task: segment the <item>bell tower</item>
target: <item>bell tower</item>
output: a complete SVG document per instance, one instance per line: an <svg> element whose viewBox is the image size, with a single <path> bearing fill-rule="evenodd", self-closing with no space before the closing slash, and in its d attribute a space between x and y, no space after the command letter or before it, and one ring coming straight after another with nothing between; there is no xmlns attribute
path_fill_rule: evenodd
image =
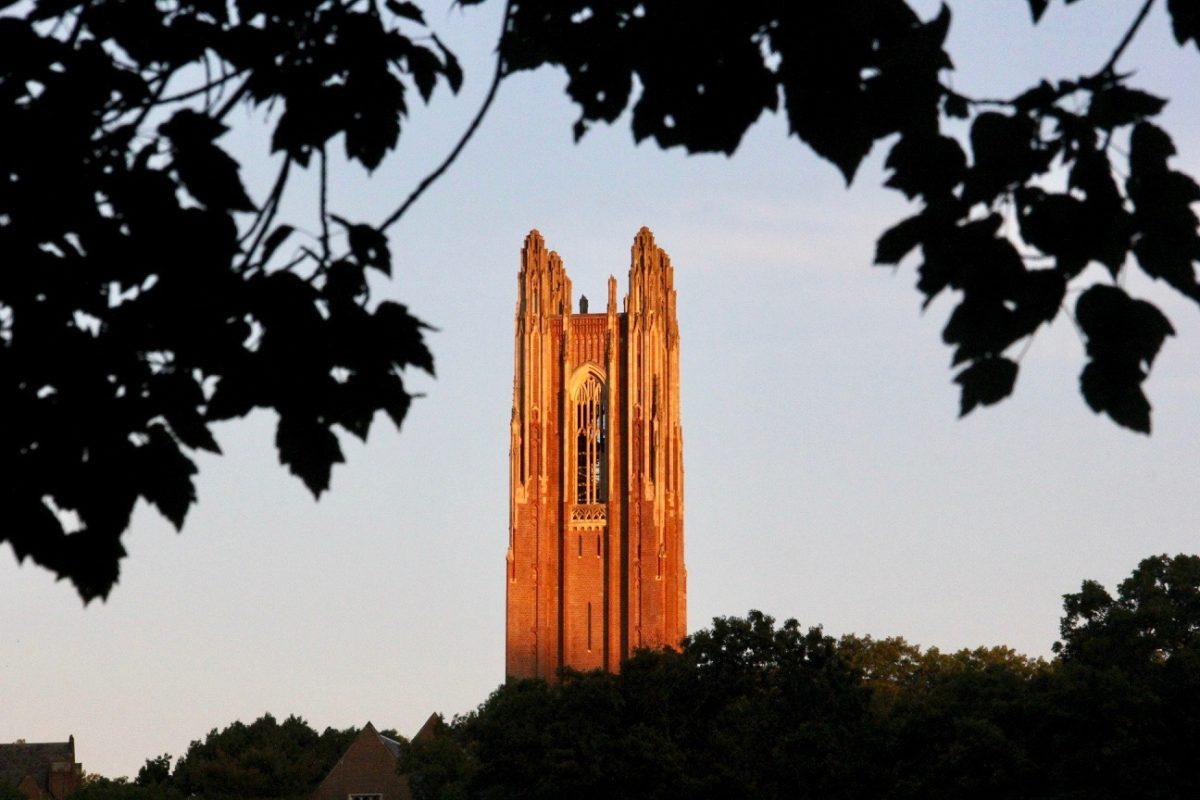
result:
<svg viewBox="0 0 1200 800"><path fill-rule="evenodd" d="M616 279L609 276L606 311L588 314L586 299L574 314L571 285L558 254L547 250L539 231L531 231L522 246L515 323L514 393L511 419L509 540L506 558L506 674L555 680L560 668L616 670L637 647L677 647L686 633L686 570L684 566L682 439L679 408L679 348L672 266L646 227L633 239L627 296L618 312Z"/></svg>

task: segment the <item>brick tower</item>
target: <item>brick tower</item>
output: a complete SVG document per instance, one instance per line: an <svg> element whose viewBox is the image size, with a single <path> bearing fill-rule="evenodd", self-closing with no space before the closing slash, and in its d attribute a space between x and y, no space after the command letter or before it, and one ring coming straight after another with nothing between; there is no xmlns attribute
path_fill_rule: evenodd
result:
<svg viewBox="0 0 1200 800"><path fill-rule="evenodd" d="M606 311L592 314L581 297L579 313L572 313L571 284L558 254L547 250L539 231L529 232L522 249L515 323L514 395L511 421L509 542L506 556L507 594L506 672L510 676L555 679L560 667L614 670L638 647L678 646L686 631L686 571L684 566L682 442L679 407L679 344L672 266L646 227L633 240L628 292L618 312L616 279L609 276Z"/></svg>

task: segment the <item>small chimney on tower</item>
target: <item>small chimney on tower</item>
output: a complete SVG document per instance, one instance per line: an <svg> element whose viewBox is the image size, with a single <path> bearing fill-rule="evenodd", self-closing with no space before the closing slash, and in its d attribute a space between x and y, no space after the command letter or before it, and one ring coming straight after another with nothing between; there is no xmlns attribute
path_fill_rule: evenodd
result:
<svg viewBox="0 0 1200 800"><path fill-rule="evenodd" d="M581 295L579 303L579 314L588 314L588 300L586 295Z"/></svg>

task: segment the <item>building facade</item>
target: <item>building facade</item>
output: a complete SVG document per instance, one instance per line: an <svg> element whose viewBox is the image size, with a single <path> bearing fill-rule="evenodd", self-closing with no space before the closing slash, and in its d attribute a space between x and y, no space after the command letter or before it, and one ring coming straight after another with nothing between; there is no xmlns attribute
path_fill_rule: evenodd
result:
<svg viewBox="0 0 1200 800"><path fill-rule="evenodd" d="M369 721L312 794L311 800L411 800L411 792L407 776L400 774L398 770L401 747L400 743L379 733Z"/></svg>
<svg viewBox="0 0 1200 800"><path fill-rule="evenodd" d="M311 795L310 800L411 800L413 795L409 774L400 773L401 742L381 734L369 720ZM410 742L416 744L440 735L445 727L442 717L436 713L431 715Z"/></svg>
<svg viewBox="0 0 1200 800"><path fill-rule="evenodd" d="M686 570L684 566L682 440L679 393L679 339L672 265L650 231L642 227L633 242L627 295L618 311L616 278L609 277L605 311L589 314L585 297L574 314L571 284L560 258L535 230L528 235L522 248L515 322L514 394L511 418L509 542L506 557L507 610L506 671L510 677L557 678L560 668L616 670L636 648L677 647L686 633Z"/></svg>
<svg viewBox="0 0 1200 800"><path fill-rule="evenodd" d="M9 744L0 744L0 785L15 788L30 800L63 800L80 786L82 779L82 765L76 761L74 735L65 742L39 743L28 743L22 740Z"/></svg>

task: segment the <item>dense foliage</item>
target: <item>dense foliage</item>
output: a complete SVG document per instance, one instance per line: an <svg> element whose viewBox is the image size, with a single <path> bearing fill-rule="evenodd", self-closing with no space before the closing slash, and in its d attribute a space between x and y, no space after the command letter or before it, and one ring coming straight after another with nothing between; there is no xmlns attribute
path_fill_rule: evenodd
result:
<svg viewBox="0 0 1200 800"><path fill-rule="evenodd" d="M921 203L921 211L885 232L878 241L876 263L895 266L917 248L922 254L917 285L926 306L946 290L960 299L942 334L953 348L963 414L1009 396L1019 373L1015 350L1061 313L1069 290L1079 290L1073 317L1086 341L1087 360L1079 381L1088 406L1135 430L1150 432L1150 405L1140 387L1172 325L1154 305L1126 294L1119 281L1130 257L1144 273L1200 303L1198 220L1190 205L1200 200L1200 186L1169 165L1176 151L1169 135L1151 121L1167 101L1135 88L1117 64L1156 0L1118 4L1132 16L1129 32L1095 71L1041 83L1010 99L977 99L955 92L944 80L953 63L943 46L952 20L947 5L931 20L922 20L905 0L838 0L834 2L683 0L518 0L512 9L511 69L553 64L567 70L567 92L581 109L576 136L596 121L613 122L630 106L634 138L693 152L734 152L746 130L766 111L783 111L793 134L840 169L848 182L877 142L890 141L888 186ZM1200 46L1200 13L1194 0L1168 0L1167 5L1178 44ZM1049 0L1028 0L1035 22L1047 11ZM968 143L946 132L968 124ZM1102 278L1084 270L1094 263L1108 271Z"/></svg>
<svg viewBox="0 0 1200 800"><path fill-rule="evenodd" d="M180 528L194 499L192 450L219 451L210 427L258 407L276 410L279 459L317 495L328 487L331 465L343 459L334 427L365 440L377 410L401 424L410 402L400 372L409 365L433 371L420 322L397 303L369 304L365 271L392 269L387 244L378 227L343 219L329 210L325 179L327 144L338 138L348 160L373 170L397 141L414 90L427 101L440 79L457 91L461 78L456 61L424 27L419 10L408 2L348 3L335 0L36 0L23 17L0 17L0 176L0 251L6 255L0 282L0 466L5 523L0 534L17 552L71 580L85 600L106 595L117 578L122 536L137 499L144 498ZM240 103L268 110L264 150L274 154L279 176L266 199L252 200L240 181L238 164L221 146L226 117ZM302 223L274 224L290 173L311 164L320 174L318 236L288 249Z"/></svg>
<svg viewBox="0 0 1200 800"><path fill-rule="evenodd" d="M134 780L97 778L89 780L80 791L72 796L76 800L181 800L185 798L204 798L208 800L306 800L360 732L356 729L337 730L330 728L319 734L302 719L291 715L281 723L269 713L249 724L236 722L219 731L214 729L202 740L193 741L172 769L169 753L148 760ZM400 738L393 730L381 732L392 738Z"/></svg>
<svg viewBox="0 0 1200 800"><path fill-rule="evenodd" d="M630 110L634 138L693 152L733 152L748 128L767 110L785 113L792 133L851 179L867 152L887 140L888 185L920 203L920 211L882 234L876 261L893 266L920 249L919 288L926 304L946 291L959 297L942 336L953 348L963 414L1012 393L1021 349L1042 325L1071 314L1087 344L1080 386L1087 404L1128 428L1150 431L1150 404L1140 387L1173 325L1156 307L1121 288L1127 263L1198 301L1197 183L1171 166L1175 145L1153 120L1167 101L1134 88L1119 62L1157 0L1129 0L1130 31L1096 70L1041 83L1010 99L975 99L947 88L949 8L923 21L905 0L506 0L495 73L484 106L444 161L394 210L369 222L337 216L326 182L331 147L368 171L379 166L407 123L413 92L428 102L440 81L456 92L464 79L458 63L407 0L0 0L0 249L7 259L0 280L0 467L6 523L0 533L16 553L72 581L84 600L107 596L118 576L122 535L139 498L153 505L178 528L195 499L193 451L218 451L211 426L261 407L278 413L278 458L318 496L329 487L332 465L343 460L338 431L365 439L379 410L400 424L411 400L400 374L407 366L433 371L421 323L399 304L371 302L365 275L393 268L386 232L459 154L508 75L549 64L567 71L567 95L581 107L575 134ZM231 110L254 106L263 156L275 159L278 178L262 198L251 198L222 139ZM276 220L288 182L300 169L316 172L315 226ZM1179 44L1200 43L1200 15L1193 0L1164 0ZM1048 12L1049 0L1028 0L1035 19ZM946 133L966 125L967 142ZM1063 303L1078 289L1073 314Z"/></svg>
<svg viewBox="0 0 1200 800"><path fill-rule="evenodd" d="M498 689L478 710L456 720L436 738L410 744L404 759L418 800L533 798L911 798L1165 798L1197 796L1200 785L1200 608L1200 556L1146 559L1113 597L1093 581L1066 597L1062 636L1054 661L1026 658L1004 647L947 653L914 647L903 640L848 636L836 641L815 627L805 631L792 619L780 625L761 613L714 620L713 627L690 636L681 652L641 652L618 674L568 674L559 686L535 681L510 682Z"/></svg>
<svg viewBox="0 0 1200 800"><path fill-rule="evenodd" d="M617 675L568 673L558 685L530 680L504 683L476 710L409 742L390 730L381 733L402 742L401 771L408 773L415 800L612 799L617 800L823 798L906 800L973 797L1051 800L1196 797L1200 789L1200 556L1148 557L1112 594L1092 580L1065 597L1060 639L1050 660L1028 658L1002 646L946 653L913 645L900 638L834 637L753 611L744 618L719 618L687 639L681 651L641 651ZM300 719L265 716L248 725L238 722L192 743L173 768L169 754L148 759L135 780L89 777L74 800L297 800L308 797L359 731L327 729L319 734Z"/></svg>

